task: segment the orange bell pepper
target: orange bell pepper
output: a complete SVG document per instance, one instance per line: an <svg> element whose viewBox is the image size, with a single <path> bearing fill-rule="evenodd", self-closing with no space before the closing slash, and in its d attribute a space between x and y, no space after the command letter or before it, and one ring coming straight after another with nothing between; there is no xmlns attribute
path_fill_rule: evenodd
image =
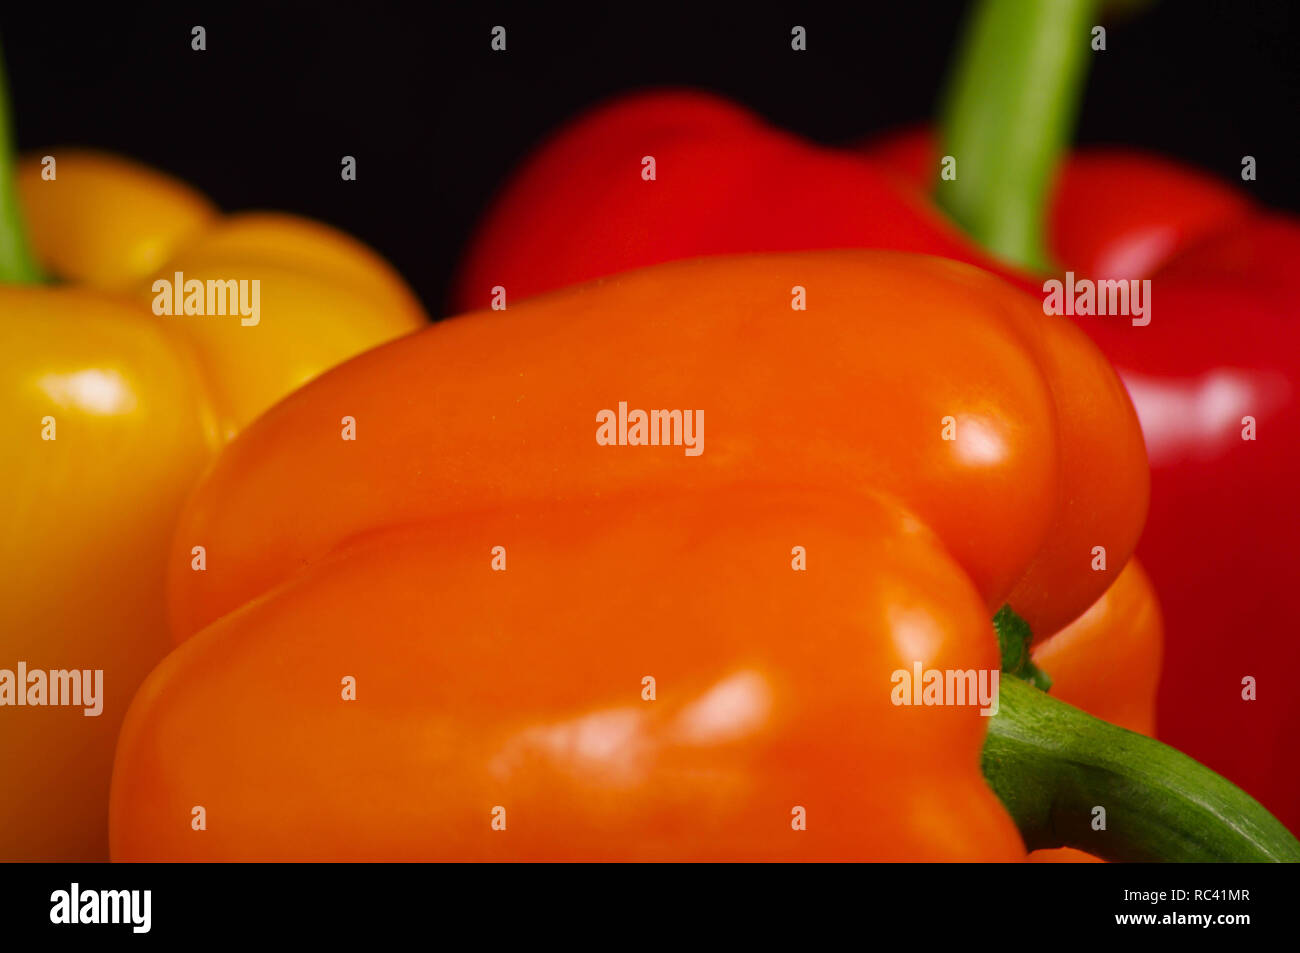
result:
<svg viewBox="0 0 1300 953"><path fill-rule="evenodd" d="M1005 602L1043 627L1081 615L1119 577L1123 586L1079 623L1096 625L1151 594L1139 572L1121 573L1142 524L1148 479L1138 423L1114 373L1080 332L991 276L952 262L885 252L822 252L691 261L653 268L449 321L349 361L289 397L229 445L184 509L169 566L172 633L181 644L142 686L122 729L111 796L112 854L118 860L1018 859L1049 842L1036 801L1020 801L1008 778L1034 751L1024 720L1038 716L1148 752L1159 744L1100 722L1007 675L999 693L1017 708L988 718L973 704L906 704L899 674L937 670L997 674L1002 658L988 617ZM692 412L695 430L684 440L641 445L605 429L620 403ZM1257 804L1215 790L1215 797L1254 818L1253 857L1300 850ZM1148 616L1128 650L1143 663L1148 703L1158 662L1158 616ZM1090 639L1086 629L1038 642L1065 670ZM1194 845L1208 855L1242 834L1231 824ZM1177 851L1157 833L1127 855ZM1115 771L1080 777L1082 797L1104 787ZM1178 821L1205 822L1203 805L1182 806ZM1031 771L1034 793L1050 793L1050 776ZM805 290L807 311L790 311L795 286ZM206 547L207 567L193 567L193 546Z"/></svg>
<svg viewBox="0 0 1300 953"><path fill-rule="evenodd" d="M0 669L102 671L101 714L87 717L79 707L24 706L0 709L0 860L91 860L107 858L107 795L114 743L127 704L147 672L166 652L163 565L184 495L227 439L282 396L339 361L423 324L422 308L396 273L366 246L327 226L277 213L221 215L205 197L167 176L116 156L57 148L54 166L34 156L18 170L18 192L39 264L60 283L0 284L0 400L6 409L0 428L7 461L0 473L0 564L5 567L5 594L0 603ZM239 314L157 315L153 282L179 273L188 280L258 280L259 322L247 326Z"/></svg>
<svg viewBox="0 0 1300 953"><path fill-rule="evenodd" d="M182 638L265 591L292 568L372 529L496 507L727 487L743 482L888 492L937 532L981 592L990 614L1008 600L1037 632L1050 633L1094 603L1123 567L1139 535L1147 500L1145 452L1131 406L1115 374L1084 336L1006 284L969 266L912 255L845 252L698 261L633 273L500 311L479 312L345 366L321 385L285 402L224 454L179 531L184 553L202 543L221 570L193 574L189 558L172 560L173 633ZM594 414L628 401L707 410L704 454L598 446ZM794 286L808 289L808 311L791 310ZM356 419L357 440L340 440L340 419ZM943 439L948 416L955 440Z"/></svg>

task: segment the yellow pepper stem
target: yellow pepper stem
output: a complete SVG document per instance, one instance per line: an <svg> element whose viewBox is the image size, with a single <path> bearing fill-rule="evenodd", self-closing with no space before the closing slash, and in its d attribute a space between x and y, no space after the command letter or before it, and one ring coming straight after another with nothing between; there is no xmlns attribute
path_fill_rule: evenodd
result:
<svg viewBox="0 0 1300 953"><path fill-rule="evenodd" d="M41 281L43 277L29 246L25 226L22 218L16 180L16 166L6 77L2 50L0 50L0 283L33 283Z"/></svg>

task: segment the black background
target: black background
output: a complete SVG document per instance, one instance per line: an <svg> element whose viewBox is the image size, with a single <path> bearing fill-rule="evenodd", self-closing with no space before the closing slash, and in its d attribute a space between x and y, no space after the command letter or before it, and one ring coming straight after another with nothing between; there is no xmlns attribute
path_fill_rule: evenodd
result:
<svg viewBox="0 0 1300 953"><path fill-rule="evenodd" d="M478 4L201 4L136 5L95 10L40 1L5 4L0 21L20 149L49 150L62 145L95 146L131 155L191 181L227 209L276 208L321 218L364 239L400 267L434 315L442 314L450 276L475 220L514 164L555 124L617 91L661 84L687 84L717 90L746 103L775 122L819 141L838 142L928 118L933 111L965 7L959 2L859 2L835 7L629 3L602 12L582 6ZM1094 54L1077 140L1129 144L1178 156L1238 184L1241 155L1255 154L1260 168L1252 192L1274 206L1300 210L1292 143L1297 114L1297 5L1291 1L1163 0L1138 15L1108 24L1108 50ZM798 22L808 29L808 52L790 51L790 27ZM508 51L490 51L490 29L507 26ZM340 158L357 156L358 181L341 181ZM207 29L207 51L191 51L191 27Z"/></svg>
<svg viewBox="0 0 1300 953"><path fill-rule="evenodd" d="M802 864L654 865L535 865L239 864L0 865L0 915L6 943L22 949L136 949L141 942L172 950L185 939L240 944L281 940L292 949L377 948L421 934L439 946L455 931L520 947L563 944L584 948L610 948L615 937L646 938L642 946L686 936L701 946L728 948L832 948L844 945L845 935L869 947L884 934L914 935L921 948L980 947L1020 935L1023 946L1060 947L1056 940L1130 935L1127 943L1188 948L1192 939L1217 949L1263 948L1267 937L1293 934L1296 867L1286 864L894 864L882 869L813 870ZM51 894L76 881L82 890L151 889L152 930L137 936L126 926L50 925ZM1176 925L1117 925L1116 914L1208 914L1248 914L1250 924ZM1175 891L1247 891L1247 900L1125 900L1125 891Z"/></svg>

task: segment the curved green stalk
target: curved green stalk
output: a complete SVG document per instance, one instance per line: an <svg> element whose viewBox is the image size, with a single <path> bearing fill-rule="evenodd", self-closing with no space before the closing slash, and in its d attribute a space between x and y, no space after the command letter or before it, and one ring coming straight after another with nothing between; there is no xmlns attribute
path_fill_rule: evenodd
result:
<svg viewBox="0 0 1300 953"><path fill-rule="evenodd" d="M1111 861L1300 861L1300 843L1262 805L1212 770L1159 741L1110 724L1054 698L1030 683L1051 684L1027 659L1032 634L1027 624L1005 605L994 617L1006 675L1000 682L998 711L991 721L982 754L983 775L1014 819L1029 849L1071 846Z"/></svg>

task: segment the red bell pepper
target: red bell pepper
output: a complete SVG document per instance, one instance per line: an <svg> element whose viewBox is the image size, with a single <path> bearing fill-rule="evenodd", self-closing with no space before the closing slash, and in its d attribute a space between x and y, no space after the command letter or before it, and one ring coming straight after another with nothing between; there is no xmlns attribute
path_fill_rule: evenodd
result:
<svg viewBox="0 0 1300 953"><path fill-rule="evenodd" d="M1138 552L1161 597L1168 638L1156 720L1159 736L1243 786L1293 829L1300 827L1300 759L1295 753L1300 701L1287 675L1300 664L1300 610L1293 596L1297 570L1291 544L1300 529L1295 489L1300 434L1296 382L1300 377L1300 328L1293 316L1300 297L1300 223L1252 204L1238 192L1160 158L1105 148L1077 153L1064 166L1049 220L1052 252L1078 274L1102 278L1152 278L1155 313L1151 325L1138 329L1109 317L1076 319L1118 368L1139 413L1151 466L1152 492L1147 524ZM913 133L871 151L877 158L893 157L920 182L934 150L930 136ZM1256 440L1242 440L1246 417L1255 418ZM1247 676L1255 680L1255 700L1243 698Z"/></svg>
<svg viewBox="0 0 1300 953"><path fill-rule="evenodd" d="M1166 160L1125 150L1083 150L1065 160L1045 214L1047 239L1042 255L1016 255L1030 267L1006 265L961 233L922 188L939 170L937 151L923 132L851 152L807 143L712 95L672 90L631 96L601 107L561 131L526 163L490 210L466 257L454 298L457 311L487 305L494 286L504 287L511 300L638 266L698 255L868 246L925 252L980 264L1043 297L1043 278L1069 270L1088 278L1152 278L1153 320L1141 328L1122 317L1076 317L1121 372L1139 413L1153 468L1149 524L1138 551L1162 598L1169 639L1156 728L1162 738L1240 784L1292 828L1300 828L1300 763L1291 740L1300 735L1300 700L1287 679L1300 665L1300 606L1291 596L1296 570L1289 548L1300 527L1294 489L1300 428L1295 381L1300 379L1300 327L1291 316L1300 294L1300 223L1260 208L1242 192ZM1070 621L1050 616L1050 593L1021 592L1010 603L1046 632ZM993 1L971 37L986 46L1007 6ZM963 148L957 180L977 194L985 179ZM1050 147L1040 161L1045 194L1054 167ZM1018 102L1004 113L1034 122L1029 106ZM1057 57L1064 70L1080 70L1074 53ZM1012 77L1016 67L1003 56L997 68ZM1080 85L1072 80L1057 91L1064 98ZM1024 83L1001 90L1009 96L1023 93ZM1043 31L1061 40L1061 22ZM965 66L980 70L979 51ZM991 186L984 200L1003 201ZM1050 124L1043 136L1065 135Z"/></svg>

